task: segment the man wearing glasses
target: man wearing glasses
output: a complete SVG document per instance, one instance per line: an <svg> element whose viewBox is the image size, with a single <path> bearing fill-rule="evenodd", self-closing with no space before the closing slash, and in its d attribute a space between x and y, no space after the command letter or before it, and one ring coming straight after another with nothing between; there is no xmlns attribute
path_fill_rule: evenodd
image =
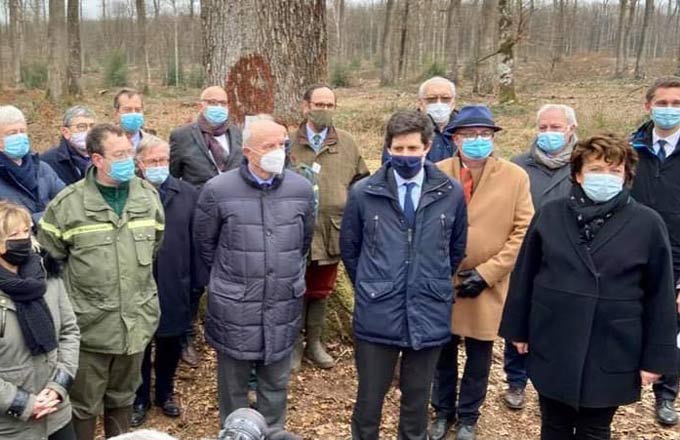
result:
<svg viewBox="0 0 680 440"><path fill-rule="evenodd" d="M229 119L229 109L227 95L224 89L218 86L212 86L204 89L200 96L198 117L194 122L177 128L172 131L170 137L170 172L173 176L193 185L198 188L202 187L209 179L221 173L238 167L242 161L241 138L241 130Z"/></svg>
<svg viewBox="0 0 680 440"><path fill-rule="evenodd" d="M41 155L42 160L51 166L66 186L78 181L84 177L85 173L91 162L86 146L86 137L89 131L95 124L96 119L95 115L89 108L81 106L73 106L64 113L60 143Z"/></svg>
<svg viewBox="0 0 680 440"><path fill-rule="evenodd" d="M459 424L456 440L474 440L481 406L485 399L492 358L493 342L497 336L502 312L507 292L509 278L526 231L534 212L527 173L518 166L493 155L495 133L502 129L494 123L491 112L484 105L464 106L456 116L452 124L453 140L460 149L455 156L436 164L443 172L459 181L463 187L468 209L468 238L465 257L455 278L456 301L452 318L452 339L442 350L434 383L432 402L436 413L436 418L430 431L430 439L437 440L445 439L449 429L457 420ZM456 406L456 393L458 374L458 346L464 337L467 358Z"/></svg>
<svg viewBox="0 0 680 440"><path fill-rule="evenodd" d="M90 440L95 437L96 419L103 409L105 434L108 438L128 431L135 393L141 382L141 366L145 350L156 330L160 314L156 283L153 276L153 261L162 239L165 222L163 207L152 184L135 176L134 151L129 140L120 128L110 124L98 124L91 129L85 142L93 164L87 171L83 179L60 192L48 206L39 224L38 238L44 249L54 258L64 262L64 282L78 320L81 336L78 370L70 392L74 416L73 423L79 440Z"/></svg>

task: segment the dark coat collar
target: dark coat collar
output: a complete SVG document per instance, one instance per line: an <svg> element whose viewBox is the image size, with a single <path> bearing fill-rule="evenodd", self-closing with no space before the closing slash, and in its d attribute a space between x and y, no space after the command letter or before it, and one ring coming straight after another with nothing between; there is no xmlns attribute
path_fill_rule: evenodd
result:
<svg viewBox="0 0 680 440"><path fill-rule="evenodd" d="M259 182L257 182L253 176L248 168L248 160L244 157L239 169L240 176L244 179L247 184L256 189L266 191L274 190L280 186L284 178L285 170L280 174L275 175L272 181L271 186L267 189L263 189Z"/></svg>

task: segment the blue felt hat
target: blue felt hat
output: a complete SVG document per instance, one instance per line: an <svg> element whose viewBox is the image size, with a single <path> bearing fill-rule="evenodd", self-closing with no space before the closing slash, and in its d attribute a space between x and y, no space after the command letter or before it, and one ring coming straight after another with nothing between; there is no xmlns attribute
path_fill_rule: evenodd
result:
<svg viewBox="0 0 680 440"><path fill-rule="evenodd" d="M460 128L469 127L486 127L498 131L503 129L495 125L491 112L485 105L469 105L462 107L455 117L449 130L454 131Z"/></svg>

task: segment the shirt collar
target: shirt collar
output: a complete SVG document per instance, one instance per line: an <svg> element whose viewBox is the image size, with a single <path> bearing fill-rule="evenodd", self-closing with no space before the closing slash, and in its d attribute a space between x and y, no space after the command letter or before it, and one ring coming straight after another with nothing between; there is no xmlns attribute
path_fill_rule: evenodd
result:
<svg viewBox="0 0 680 440"><path fill-rule="evenodd" d="M256 175L250 168L250 166L248 166L248 170L251 175L259 185L266 184L271 185L274 179L274 175L270 178L265 180Z"/></svg>
<svg viewBox="0 0 680 440"><path fill-rule="evenodd" d="M321 137L322 141L326 138L328 130L328 127L324 128L321 132L315 132L310 126L308 122L306 125L305 123L307 138L311 143L313 137L318 134Z"/></svg>
<svg viewBox="0 0 680 440"><path fill-rule="evenodd" d="M662 139L665 140L670 147L675 148L680 140L680 130L678 130L673 134L665 138L661 138L657 133L656 130L652 130L652 133L653 141L652 145L657 145L658 141Z"/></svg>
<svg viewBox="0 0 680 440"><path fill-rule="evenodd" d="M397 187L399 187L407 183L415 183L417 187L422 187L423 182L425 174L424 167L422 167L420 171L411 179L405 179L398 174L395 169L394 174Z"/></svg>

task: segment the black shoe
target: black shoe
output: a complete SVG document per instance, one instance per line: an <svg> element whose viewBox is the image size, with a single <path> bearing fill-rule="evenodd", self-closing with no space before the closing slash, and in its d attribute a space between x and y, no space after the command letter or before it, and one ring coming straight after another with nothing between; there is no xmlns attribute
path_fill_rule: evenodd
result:
<svg viewBox="0 0 680 440"><path fill-rule="evenodd" d="M445 418L436 418L431 424L428 432L429 440L444 440L447 436L450 429L455 423L455 421L451 421Z"/></svg>
<svg viewBox="0 0 680 440"><path fill-rule="evenodd" d="M149 404L139 403L135 403L132 409L132 413L130 419L130 425L133 427L138 427L142 425L146 420L148 410L150 406Z"/></svg>
<svg viewBox="0 0 680 440"><path fill-rule="evenodd" d="M456 440L475 440L476 436L475 432L476 430L476 425L461 424L459 428L456 436Z"/></svg>
<svg viewBox="0 0 680 440"><path fill-rule="evenodd" d="M673 405L673 401L669 400L662 400L657 402L656 409L656 420L661 424L667 426L673 426L678 424L678 415Z"/></svg>
<svg viewBox="0 0 680 440"><path fill-rule="evenodd" d="M515 410L523 409L525 405L525 394L524 389L510 386L506 391L503 398L505 405L509 408Z"/></svg>
<svg viewBox="0 0 680 440"><path fill-rule="evenodd" d="M180 416L181 412L179 405L175 402L173 398L169 398L169 399L163 402L156 402L156 406L160 407L165 416L175 418Z"/></svg>

